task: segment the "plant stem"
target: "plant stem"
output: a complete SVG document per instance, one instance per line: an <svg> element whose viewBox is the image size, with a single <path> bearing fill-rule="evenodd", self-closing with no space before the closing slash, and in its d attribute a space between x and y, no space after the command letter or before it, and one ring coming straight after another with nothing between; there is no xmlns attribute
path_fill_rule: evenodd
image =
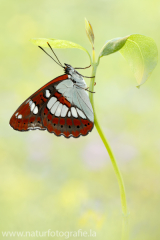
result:
<svg viewBox="0 0 160 240"><path fill-rule="evenodd" d="M94 102L94 95L93 93L89 93L90 102L91 102L93 108L94 116L94 123L101 138L107 150L113 166L118 182L120 191L121 199L122 211L125 216L128 215L127 205L125 189L123 180L118 166L116 160L109 143L102 130L98 121L95 109ZM92 54L93 52L92 72L92 76L94 76L96 75L96 71L98 64L95 60L95 52L94 48ZM94 90L95 77L93 78L91 78L89 90L93 92Z"/></svg>

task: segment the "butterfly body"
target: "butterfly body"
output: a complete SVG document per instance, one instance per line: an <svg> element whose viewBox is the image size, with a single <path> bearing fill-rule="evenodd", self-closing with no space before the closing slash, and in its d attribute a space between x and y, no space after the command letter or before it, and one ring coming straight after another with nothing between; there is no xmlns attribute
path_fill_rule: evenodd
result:
<svg viewBox="0 0 160 240"><path fill-rule="evenodd" d="M88 95L86 91L87 86L83 78L71 65L65 64L65 74L54 79L45 85L32 95L25 101L21 105L13 115L10 120L10 124L15 130L22 131L34 130L36 129L43 130L47 130L51 133L53 133L58 136L62 135L67 138L74 137L76 138L82 135L83 136L87 135L93 128L94 124L94 116L93 111Z"/></svg>

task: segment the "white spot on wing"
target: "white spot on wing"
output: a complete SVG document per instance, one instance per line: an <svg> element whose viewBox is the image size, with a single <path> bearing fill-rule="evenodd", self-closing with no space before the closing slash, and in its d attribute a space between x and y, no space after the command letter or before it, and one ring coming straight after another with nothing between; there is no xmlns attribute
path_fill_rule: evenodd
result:
<svg viewBox="0 0 160 240"><path fill-rule="evenodd" d="M60 103L55 113L55 116L60 116L62 108L63 105L61 104Z"/></svg>
<svg viewBox="0 0 160 240"><path fill-rule="evenodd" d="M82 111L77 108L76 109L80 117L83 117L81 118L86 119L86 117Z"/></svg>
<svg viewBox="0 0 160 240"><path fill-rule="evenodd" d="M53 106L50 111L51 111L52 114L54 114L57 109L58 106L60 102L58 100Z"/></svg>
<svg viewBox="0 0 160 240"><path fill-rule="evenodd" d="M18 115L18 111L15 115L16 117Z"/></svg>
<svg viewBox="0 0 160 240"><path fill-rule="evenodd" d="M69 110L68 115L68 117L71 117L71 112Z"/></svg>
<svg viewBox="0 0 160 240"><path fill-rule="evenodd" d="M65 106L67 105L63 105L61 113L61 116L64 117L66 116L68 109L69 108Z"/></svg>
<svg viewBox="0 0 160 240"><path fill-rule="evenodd" d="M34 101L30 107L30 109L32 112L35 107L35 104Z"/></svg>
<svg viewBox="0 0 160 240"><path fill-rule="evenodd" d="M21 113L19 116L18 114L18 119L21 119L22 117Z"/></svg>
<svg viewBox="0 0 160 240"><path fill-rule="evenodd" d="M29 104L30 108L31 106L33 102L34 101L30 100Z"/></svg>
<svg viewBox="0 0 160 240"><path fill-rule="evenodd" d="M57 100L57 98L53 97L49 100L49 101L47 105L48 109L50 109L54 104Z"/></svg>
<svg viewBox="0 0 160 240"><path fill-rule="evenodd" d="M71 107L71 110L73 117L77 118L78 116L75 108L73 107Z"/></svg>
<svg viewBox="0 0 160 240"><path fill-rule="evenodd" d="M41 129L43 128L37 127L29 127L28 130L32 130ZM45 130L44 128L43 130Z"/></svg>
<svg viewBox="0 0 160 240"><path fill-rule="evenodd" d="M38 112L38 107L36 106L33 111L34 114L37 114Z"/></svg>
<svg viewBox="0 0 160 240"><path fill-rule="evenodd" d="M50 96L51 95L49 90L46 90L45 94L46 98L49 98Z"/></svg>

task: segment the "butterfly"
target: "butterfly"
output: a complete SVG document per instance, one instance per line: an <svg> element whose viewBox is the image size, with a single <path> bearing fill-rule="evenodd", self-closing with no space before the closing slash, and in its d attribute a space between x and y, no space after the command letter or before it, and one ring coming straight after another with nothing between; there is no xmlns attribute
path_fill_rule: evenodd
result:
<svg viewBox="0 0 160 240"><path fill-rule="evenodd" d="M43 48L38 46L59 65L64 69L65 74L57 77L46 84L24 101L14 113L10 120L10 124L13 129L20 131L25 131L38 129L41 130L48 130L48 132L53 133L57 136L63 136L67 138L73 137L77 138L82 135L82 136L86 136L90 132L91 132L94 126L94 116L92 106L90 102L89 97L87 91L89 91L83 77L76 69L86 69L84 68L74 68L70 65L65 63L63 66L54 52L49 43L47 43L54 54L57 60L57 61L48 54Z"/></svg>

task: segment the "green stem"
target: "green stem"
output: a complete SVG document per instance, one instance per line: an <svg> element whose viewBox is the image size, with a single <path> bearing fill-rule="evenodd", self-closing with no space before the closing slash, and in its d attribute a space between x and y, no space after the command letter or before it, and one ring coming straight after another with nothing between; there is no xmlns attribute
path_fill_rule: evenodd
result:
<svg viewBox="0 0 160 240"><path fill-rule="evenodd" d="M108 141L103 132L98 121L95 109L94 102L94 95L93 93L89 93L89 97L93 108L94 114L94 123L101 138L107 150L109 155L115 172L118 182L120 191L121 199L122 211L125 216L128 215L127 205L125 189L123 180L118 166L114 155ZM98 64L95 60L95 51L93 48L93 54L92 71L92 76L94 76L96 75L96 71ZM91 80L89 90L93 92L94 90L95 77L93 78L91 78Z"/></svg>

